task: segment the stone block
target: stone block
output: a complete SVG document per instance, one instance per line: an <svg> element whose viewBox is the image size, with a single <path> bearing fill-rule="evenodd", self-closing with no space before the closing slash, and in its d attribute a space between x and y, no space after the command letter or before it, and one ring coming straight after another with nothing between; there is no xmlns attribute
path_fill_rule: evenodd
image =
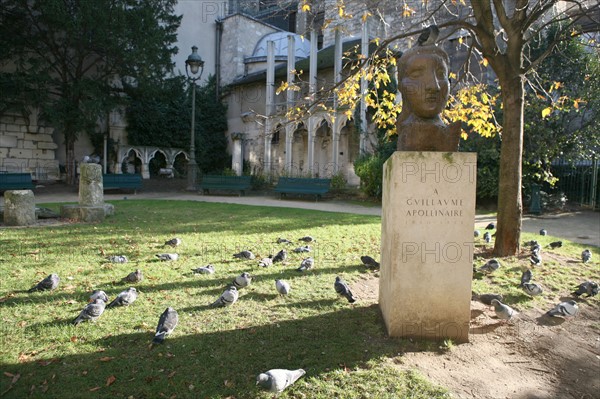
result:
<svg viewBox="0 0 600 399"><path fill-rule="evenodd" d="M21 132L21 126L23 125L13 124L8 124L7 122L5 129L6 132Z"/></svg>
<svg viewBox="0 0 600 399"><path fill-rule="evenodd" d="M9 153L9 157L12 158L23 158L27 159L33 157L33 150L29 149L11 148L10 147Z"/></svg>
<svg viewBox="0 0 600 399"><path fill-rule="evenodd" d="M36 133L27 133L23 136L25 140L30 140L40 142L42 141L47 142L53 142L52 136L50 134Z"/></svg>
<svg viewBox="0 0 600 399"><path fill-rule="evenodd" d="M4 212L4 223L9 226L24 226L36 224L35 201L34 193L30 190L7 190L4 194L5 201Z"/></svg>
<svg viewBox="0 0 600 399"><path fill-rule="evenodd" d="M475 215L476 153L412 152L396 151L384 165L382 212L382 240L379 303L389 335L395 337L412 337L439 340L449 338L457 342L467 342L469 329L473 249L473 228Z"/></svg>
<svg viewBox="0 0 600 399"><path fill-rule="evenodd" d="M83 206L103 206L104 203L103 192L102 166L98 164L80 164L80 171L79 194L79 203Z"/></svg>
<svg viewBox="0 0 600 399"><path fill-rule="evenodd" d="M34 150L34 149L38 149L37 143L33 141L27 140L18 140L17 148L31 149Z"/></svg>
<svg viewBox="0 0 600 399"><path fill-rule="evenodd" d="M11 134L3 134L1 135L0 136L0 147L4 147L13 148L17 147L18 140L16 136Z"/></svg>
<svg viewBox="0 0 600 399"><path fill-rule="evenodd" d="M106 212L105 203L101 206L93 206L71 205L61 205L61 217L64 218L78 221L90 223L97 222L102 222L105 218Z"/></svg>
<svg viewBox="0 0 600 399"><path fill-rule="evenodd" d="M37 143L37 148L40 149L47 149L54 150L58 148L58 145L53 142L52 142L41 141Z"/></svg>
<svg viewBox="0 0 600 399"><path fill-rule="evenodd" d="M55 155L53 150L39 149L37 150L32 150L32 154L31 158L39 159L40 160L51 160L55 158Z"/></svg>

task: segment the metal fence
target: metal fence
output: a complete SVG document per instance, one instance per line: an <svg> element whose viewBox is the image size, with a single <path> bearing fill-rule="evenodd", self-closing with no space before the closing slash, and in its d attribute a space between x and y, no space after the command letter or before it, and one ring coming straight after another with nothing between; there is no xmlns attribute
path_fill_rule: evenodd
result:
<svg viewBox="0 0 600 399"><path fill-rule="evenodd" d="M593 208L594 209L600 209L600 176L599 161L596 159L589 161L580 161L573 164L564 162L555 162L551 167L552 174L559 180L553 187L548 189L552 193L562 193L566 196L569 203Z"/></svg>

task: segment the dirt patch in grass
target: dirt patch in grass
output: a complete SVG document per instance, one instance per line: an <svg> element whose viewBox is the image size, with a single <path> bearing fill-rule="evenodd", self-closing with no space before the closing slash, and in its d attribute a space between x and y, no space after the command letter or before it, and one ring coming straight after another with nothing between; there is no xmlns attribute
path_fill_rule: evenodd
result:
<svg viewBox="0 0 600 399"><path fill-rule="evenodd" d="M417 369L434 383L447 388L458 398L476 398L480 399L515 398L531 399L570 398L586 399L597 398L600 391L600 313L597 299L586 300L582 298L579 302L580 312L576 318L569 320L544 316L546 309L531 308L521 313L516 320L506 324L497 320L492 308L478 302L471 301L471 325L470 342L449 347L436 344L429 350L419 349L419 345L408 344L406 350L393 361L402 369ZM377 274L363 276L350 287L360 300L377 302L379 278Z"/></svg>

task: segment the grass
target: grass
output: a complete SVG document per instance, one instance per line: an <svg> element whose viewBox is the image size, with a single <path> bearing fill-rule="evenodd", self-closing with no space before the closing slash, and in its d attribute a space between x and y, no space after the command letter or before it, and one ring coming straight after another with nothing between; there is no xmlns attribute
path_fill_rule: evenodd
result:
<svg viewBox="0 0 600 399"><path fill-rule="evenodd" d="M307 375L282 394L281 398L360 398L381 397L442 398L447 394L413 372L403 372L389 364L387 360L403 350L404 340L387 339L378 308L371 300L351 305L336 296L332 285L337 274L351 282L366 272L359 259L364 253L378 256L380 241L380 217L286 209L179 201L116 201L116 214L102 223L0 230L2 245L0 295L1 340L0 344L1 398L45 397L176 398L272 398L254 386L257 373L273 368L305 368ZM140 294L136 303L126 308L107 309L96 323L71 324L94 289L104 289L111 299L128 286L119 280L138 267L144 272L145 280L135 285ZM256 261L233 260L231 254L247 248L260 257L275 253L284 246L275 243L278 236L294 240L308 234L317 238L314 247L315 269L303 274L296 271L303 256L290 252L287 263L259 269ZM228 283L245 270L254 276L251 287L241 290L239 302L228 308L214 309L207 306L217 298ZM163 345L149 348L160 313L169 305L179 312L179 325ZM51 292L26 293L27 289L53 271L61 276L60 288ZM176 251L181 255L177 262L157 262L155 253L175 251L162 247L164 242L175 235L184 241ZM283 298L275 294L274 279L284 278L293 286L290 296ZM192 275L189 269L213 262L217 271L214 275ZM128 256L129 264L109 264L103 257L120 254Z"/></svg>

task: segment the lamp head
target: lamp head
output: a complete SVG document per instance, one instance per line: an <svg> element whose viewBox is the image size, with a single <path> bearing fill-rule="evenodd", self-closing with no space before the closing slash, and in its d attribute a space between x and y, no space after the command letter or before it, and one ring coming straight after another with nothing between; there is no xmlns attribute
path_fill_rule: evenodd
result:
<svg viewBox="0 0 600 399"><path fill-rule="evenodd" d="M192 46L192 52L185 61L186 65L186 73L190 73L195 76L199 71L202 75L202 71L204 64L204 62L200 56L197 52L198 48L197 46ZM189 67L189 72L187 71Z"/></svg>

